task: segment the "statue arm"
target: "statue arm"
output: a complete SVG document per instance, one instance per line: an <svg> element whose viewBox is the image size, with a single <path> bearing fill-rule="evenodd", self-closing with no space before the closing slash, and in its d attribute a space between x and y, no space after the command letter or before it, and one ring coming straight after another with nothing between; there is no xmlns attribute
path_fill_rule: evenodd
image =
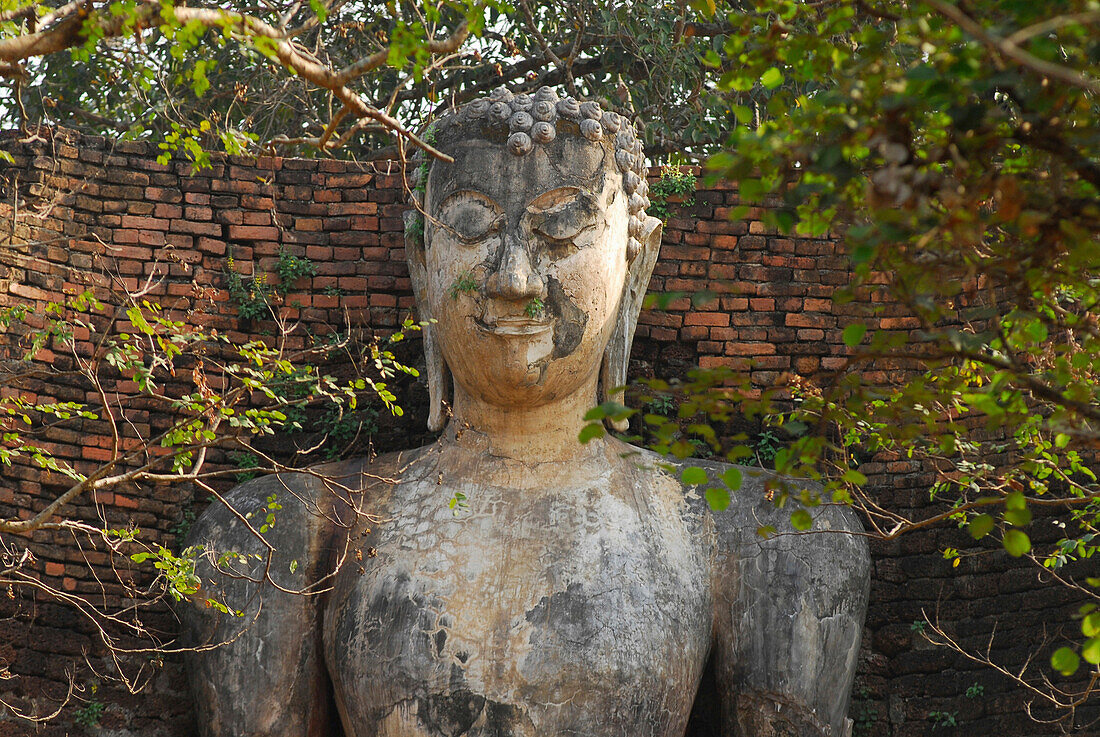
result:
<svg viewBox="0 0 1100 737"><path fill-rule="evenodd" d="M335 720L321 653L320 601L348 527L356 520L351 497L334 489L351 485L339 477L353 478L357 488L360 475L347 464L315 470L333 477L336 483L327 483L314 474L288 473L259 478L236 487L225 498L236 513L220 503L212 504L197 520L186 542L217 552L232 550L251 558L226 562L220 570L203 558L196 571L203 583L197 595L177 606L187 644L196 649L185 654L201 731L205 735L319 736L327 733L329 723ZM254 531L264 524L272 495L281 508L275 511L275 524L259 539ZM227 615L205 605L208 598L224 602L243 616ZM246 522L239 515L252 515Z"/></svg>
<svg viewBox="0 0 1100 737"><path fill-rule="evenodd" d="M723 735L787 734L802 737L845 737L851 732L847 712L868 597L870 558L865 539L853 533L863 532L861 524L849 508L825 506L814 511L815 521L812 533L780 535L766 540L755 534L759 526L772 525L779 530L790 530L788 511L778 510L764 497L764 473L754 476L746 469L745 483L728 510L714 513L718 542L716 574L716 675L722 699Z"/></svg>

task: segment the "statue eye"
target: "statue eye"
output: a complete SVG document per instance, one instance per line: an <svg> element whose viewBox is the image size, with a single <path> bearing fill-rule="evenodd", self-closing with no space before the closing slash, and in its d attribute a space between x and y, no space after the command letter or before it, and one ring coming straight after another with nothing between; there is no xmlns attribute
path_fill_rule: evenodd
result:
<svg viewBox="0 0 1100 737"><path fill-rule="evenodd" d="M463 192L450 197L443 203L438 219L442 226L464 242L472 243L485 239L500 229L501 221L499 210L492 201L477 193Z"/></svg>
<svg viewBox="0 0 1100 737"><path fill-rule="evenodd" d="M532 229L551 243L553 251L561 251L560 255L565 255L576 250L576 245L573 241L583 232L595 226L599 215L599 209L594 197L582 190L570 190L566 192L558 190L542 197L532 204L530 217ZM556 195L546 204L538 201L548 199L550 195ZM535 209L539 204L545 204L541 208Z"/></svg>

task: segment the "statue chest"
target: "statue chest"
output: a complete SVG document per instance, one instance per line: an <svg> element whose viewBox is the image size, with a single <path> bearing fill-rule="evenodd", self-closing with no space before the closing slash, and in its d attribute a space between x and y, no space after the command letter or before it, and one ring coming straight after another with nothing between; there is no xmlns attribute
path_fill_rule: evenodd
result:
<svg viewBox="0 0 1100 737"><path fill-rule="evenodd" d="M645 493L614 494L605 488L564 489L527 498L517 491L465 488L468 507L453 512L448 503L455 491L424 482L400 486L378 514L387 520L355 545L364 552L361 565L351 560L339 573L325 611L325 653L347 732L357 736L609 734L682 735L710 642L712 616L709 537L700 532L672 490L647 489Z"/></svg>

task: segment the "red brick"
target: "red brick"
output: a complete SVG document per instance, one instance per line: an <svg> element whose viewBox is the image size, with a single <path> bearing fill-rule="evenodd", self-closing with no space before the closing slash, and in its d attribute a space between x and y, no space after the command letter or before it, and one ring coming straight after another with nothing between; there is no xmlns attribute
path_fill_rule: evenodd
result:
<svg viewBox="0 0 1100 737"><path fill-rule="evenodd" d="M277 241L279 237L279 230L272 226L246 226L230 225L228 236L230 240L258 240Z"/></svg>
<svg viewBox="0 0 1100 737"><path fill-rule="evenodd" d="M749 300L749 307L754 311L774 311L776 306L775 300L770 298L753 298Z"/></svg>
<svg viewBox="0 0 1100 737"><path fill-rule="evenodd" d="M677 331L667 328L653 327L650 330L650 335L654 340L670 342L675 340L677 336Z"/></svg>
<svg viewBox="0 0 1100 737"><path fill-rule="evenodd" d="M61 295L51 294L32 286L17 283L9 284L8 291L9 293L29 300L46 301L57 299Z"/></svg>
<svg viewBox="0 0 1100 737"><path fill-rule="evenodd" d="M83 458L91 461L106 462L113 460L114 454L109 450L102 448L87 445L82 448L81 453Z"/></svg>
<svg viewBox="0 0 1100 737"><path fill-rule="evenodd" d="M660 327L679 328L683 323L683 316L662 310L648 310L642 312L639 317L639 323Z"/></svg>
<svg viewBox="0 0 1100 737"><path fill-rule="evenodd" d="M176 219L177 218L183 217L183 209L177 205L173 204L157 204L154 209L154 216L158 218Z"/></svg>
<svg viewBox="0 0 1100 737"><path fill-rule="evenodd" d="M216 240L206 237L200 237L198 241L197 248L201 251L216 255L221 255L225 253L226 249L226 244L222 241Z"/></svg>
<svg viewBox="0 0 1100 737"><path fill-rule="evenodd" d="M704 369L725 367L734 370L744 370L748 367L744 359L740 359L723 356L702 356L699 360L699 366Z"/></svg>
<svg viewBox="0 0 1100 737"><path fill-rule="evenodd" d="M704 326L683 327L679 332L680 340L693 341L705 340L708 336L708 328Z"/></svg>
<svg viewBox="0 0 1100 737"><path fill-rule="evenodd" d="M702 246L690 246L664 245L661 250L661 257L670 260L709 260L710 256L710 249Z"/></svg>
<svg viewBox="0 0 1100 737"><path fill-rule="evenodd" d="M145 188L145 197L148 201L167 203L179 203L182 198L182 193L178 190L150 186Z"/></svg>
<svg viewBox="0 0 1100 737"><path fill-rule="evenodd" d="M273 220L270 212L266 211L264 212L244 212L242 215L242 224L250 226L268 226L273 225Z"/></svg>
<svg viewBox="0 0 1100 737"><path fill-rule="evenodd" d="M63 564L50 561L45 563L45 574L51 576L60 576L64 574L65 568Z"/></svg>
<svg viewBox="0 0 1100 737"><path fill-rule="evenodd" d="M171 221L171 230L174 232L184 233L194 235L218 237L222 236L222 226L217 223L193 222L183 219Z"/></svg>
<svg viewBox="0 0 1100 737"><path fill-rule="evenodd" d="M721 306L723 310L730 311L743 311L748 309L749 301L747 298L735 297L723 297L721 300Z"/></svg>
<svg viewBox="0 0 1100 737"><path fill-rule="evenodd" d="M792 327L826 328L831 326L831 323L835 323L835 319L817 314L807 314L791 313L786 315L785 320L785 325Z"/></svg>
<svg viewBox="0 0 1100 737"><path fill-rule="evenodd" d="M791 365L791 357L783 355L769 355L765 356L758 356L753 359L753 363L754 367L764 369L788 369Z"/></svg>
<svg viewBox="0 0 1100 737"><path fill-rule="evenodd" d="M121 225L123 228L167 231L169 228L169 220L160 218L130 215L121 215Z"/></svg>
<svg viewBox="0 0 1100 737"><path fill-rule="evenodd" d="M113 246L109 247L108 254L117 258L144 262L152 259L153 253L152 248L148 248L135 246Z"/></svg>
<svg viewBox="0 0 1100 737"><path fill-rule="evenodd" d="M915 317L895 317L893 318L882 318L880 321L880 327L885 330L904 329L916 329L920 328L921 324L919 319Z"/></svg>
<svg viewBox="0 0 1100 737"><path fill-rule="evenodd" d="M728 314L716 312L693 312L684 316L683 325L688 326L715 326L719 327L728 326L730 322L730 317Z"/></svg>
<svg viewBox="0 0 1100 737"><path fill-rule="evenodd" d="M732 355L751 356L773 354L776 352L775 346L768 343L750 343L726 342L724 346L724 353L727 355Z"/></svg>
<svg viewBox="0 0 1100 737"><path fill-rule="evenodd" d="M370 303L372 307L395 307L397 304L397 300L394 295L375 293L370 295Z"/></svg>

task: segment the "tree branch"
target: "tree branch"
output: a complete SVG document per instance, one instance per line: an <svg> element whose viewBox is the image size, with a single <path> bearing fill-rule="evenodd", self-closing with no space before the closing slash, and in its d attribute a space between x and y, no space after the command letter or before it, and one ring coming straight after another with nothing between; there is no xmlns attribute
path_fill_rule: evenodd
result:
<svg viewBox="0 0 1100 737"><path fill-rule="evenodd" d="M1001 38L989 32L975 20L962 11L959 7L942 0L927 0L928 4L938 12L956 23L965 31L973 36L995 52L1019 65L1051 78L1096 94L1100 92L1100 81L1063 66L1049 62L1034 56L1020 47L1009 38Z"/></svg>
<svg viewBox="0 0 1100 737"><path fill-rule="evenodd" d="M389 53L389 49L384 49L346 66L336 74L336 80L338 84L345 85L363 75L385 64ZM463 21L449 38L439 41L429 41L426 45L426 49L433 54L447 54L456 51L464 42L470 33L467 22Z"/></svg>
<svg viewBox="0 0 1100 737"><path fill-rule="evenodd" d="M314 85L328 90L360 119L374 120L435 158L447 161L453 160L424 141L389 114L365 102L360 95L347 87L346 82L382 64L377 57L385 52L379 52L338 72L308 56L286 37L283 32L260 20L237 12L180 6L163 8L158 4L146 3L138 8L133 16L123 17L99 13L86 17L81 13L70 14L54 27L0 41L0 69L29 58L42 56L68 49L81 42L87 24L95 25L101 38L115 38L134 29L139 33L155 24L167 14L180 24L197 23L207 28L224 28L245 39L262 38L271 42L271 54L278 63ZM447 51L458 47L468 35L468 28L464 22L449 38L442 41L429 42L428 47Z"/></svg>

